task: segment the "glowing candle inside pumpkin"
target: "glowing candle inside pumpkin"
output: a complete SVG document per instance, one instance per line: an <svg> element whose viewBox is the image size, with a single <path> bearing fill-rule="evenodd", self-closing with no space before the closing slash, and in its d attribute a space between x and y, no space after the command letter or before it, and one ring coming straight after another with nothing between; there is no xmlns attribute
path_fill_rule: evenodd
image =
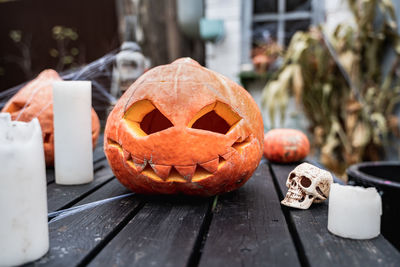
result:
<svg viewBox="0 0 400 267"><path fill-rule="evenodd" d="M0 266L11 266L23 264L37 259L44 255L48 250L49 246L49 236L47 218L46 172L42 136L40 125L37 119L33 119L30 123L14 121L11 121L10 114L6 113L0 113L0 160L1 164L0 173Z"/></svg>
<svg viewBox="0 0 400 267"><path fill-rule="evenodd" d="M53 83L53 91L54 133L55 163L55 173L56 183L65 185L82 184L93 181L92 127L91 118L91 81L61 81Z"/></svg>
<svg viewBox="0 0 400 267"><path fill-rule="evenodd" d="M328 224L328 230L334 234L343 237L355 239L368 239L376 237L380 234L380 227L382 211L382 202L379 194L374 187L364 188L356 186L345 186L337 184L332 184L330 190L329 201Z"/></svg>

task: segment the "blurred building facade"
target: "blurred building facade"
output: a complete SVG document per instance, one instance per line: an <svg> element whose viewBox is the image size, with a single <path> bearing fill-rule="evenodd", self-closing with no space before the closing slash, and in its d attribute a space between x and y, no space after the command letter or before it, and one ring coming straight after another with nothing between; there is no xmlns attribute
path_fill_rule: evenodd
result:
<svg viewBox="0 0 400 267"><path fill-rule="evenodd" d="M261 43L275 42L281 46L287 45L292 35L298 30L306 30L310 24L316 24L324 21L325 14L324 9L324 1L318 0L254 0L250 1L242 0L205 0L205 14L206 18L223 20L225 29L225 37L217 43L206 43L206 66L212 69L222 73L232 79L238 81L238 75L241 70L248 70L251 63L252 49Z"/></svg>
<svg viewBox="0 0 400 267"><path fill-rule="evenodd" d="M288 44L290 39L297 30L305 30L311 25L315 25L323 23L327 33L331 33L339 23L346 22L355 25L354 19L348 5L348 0L233 0L205 0L205 17L211 19L220 19L224 20L225 37L221 40L215 43L209 42L206 45L206 66L227 76L235 81L239 81L239 73L243 70L247 70L251 69L252 49L260 43L276 42L279 45L284 46ZM400 13L400 1L392 1L398 15ZM397 22L400 26L400 16L397 16Z"/></svg>

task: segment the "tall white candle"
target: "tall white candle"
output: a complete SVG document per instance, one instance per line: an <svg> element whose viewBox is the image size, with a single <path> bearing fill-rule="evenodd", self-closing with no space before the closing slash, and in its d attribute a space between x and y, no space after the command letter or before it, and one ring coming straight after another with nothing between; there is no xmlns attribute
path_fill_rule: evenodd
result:
<svg viewBox="0 0 400 267"><path fill-rule="evenodd" d="M382 204L381 197L374 187L366 188L355 186L347 186L336 184L332 184L330 189L328 219L328 230L334 234L343 237L355 239L368 239L376 237L380 234L380 227L382 211Z"/></svg>
<svg viewBox="0 0 400 267"><path fill-rule="evenodd" d="M92 150L91 95L91 81L61 81L53 83L53 91L54 131L55 161L55 173L56 183L67 185L87 183L93 181L93 154Z"/></svg>
<svg viewBox="0 0 400 267"><path fill-rule="evenodd" d="M44 255L49 249L49 238L47 213L46 173L44 155L42 136L40 125L37 118L28 123L15 121L11 121L10 114L6 113L0 113L0 230L0 266L20 265L37 259Z"/></svg>

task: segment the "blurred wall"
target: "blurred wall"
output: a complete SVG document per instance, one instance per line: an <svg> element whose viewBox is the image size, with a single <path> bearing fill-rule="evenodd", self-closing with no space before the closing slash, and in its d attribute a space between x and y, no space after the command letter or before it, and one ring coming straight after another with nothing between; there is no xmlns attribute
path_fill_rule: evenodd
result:
<svg viewBox="0 0 400 267"><path fill-rule="evenodd" d="M205 0L205 4L206 8L205 17L211 19L224 19L225 35L224 39L216 43L206 43L206 66L224 75L237 82L239 81L238 75L240 71L242 53L248 53L249 47L241 47L247 44L242 42L242 28L245 24L242 24L243 19L241 11L242 4L242 0ZM246 37L249 38L251 34Z"/></svg>
<svg viewBox="0 0 400 267"><path fill-rule="evenodd" d="M255 40L261 35L264 43L269 39L275 42L276 40L281 45L288 44L292 35L298 30L305 30L309 27L310 23L317 24L323 21L325 17L324 6L324 0L298 0L294 1L288 0L205 0L205 17L209 19L220 19L224 21L225 31L225 38L215 43L206 43L206 66L223 74L233 80L238 82L240 71L248 71L252 69L251 58L251 51L254 43L259 42L259 40ZM264 37L266 33L270 37Z"/></svg>
<svg viewBox="0 0 400 267"><path fill-rule="evenodd" d="M354 16L348 4L348 0L325 0L325 6L326 20L324 26L326 31L329 35L333 33L336 28L339 24L346 23L350 25L354 28L356 28L356 24Z"/></svg>

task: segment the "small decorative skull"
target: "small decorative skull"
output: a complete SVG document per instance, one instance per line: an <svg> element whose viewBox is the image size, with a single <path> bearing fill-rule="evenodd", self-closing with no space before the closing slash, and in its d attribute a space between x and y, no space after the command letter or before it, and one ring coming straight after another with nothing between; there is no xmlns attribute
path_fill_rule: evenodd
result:
<svg viewBox="0 0 400 267"><path fill-rule="evenodd" d="M308 209L313 202L319 203L327 199L330 190L330 186L333 182L332 176L329 172L307 163L302 163L295 168L289 175L287 180L286 185L289 188L285 198L280 202L284 205L291 207L302 209Z"/></svg>

